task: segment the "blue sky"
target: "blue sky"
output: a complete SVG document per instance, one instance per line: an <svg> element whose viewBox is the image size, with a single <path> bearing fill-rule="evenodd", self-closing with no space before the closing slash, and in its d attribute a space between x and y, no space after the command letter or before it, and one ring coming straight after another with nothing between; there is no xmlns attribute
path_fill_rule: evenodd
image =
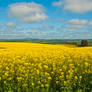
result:
<svg viewBox="0 0 92 92"><path fill-rule="evenodd" d="M0 0L0 39L12 39L27 38L31 38L48 39L92 39L92 0L54 0L6 0Z"/></svg>

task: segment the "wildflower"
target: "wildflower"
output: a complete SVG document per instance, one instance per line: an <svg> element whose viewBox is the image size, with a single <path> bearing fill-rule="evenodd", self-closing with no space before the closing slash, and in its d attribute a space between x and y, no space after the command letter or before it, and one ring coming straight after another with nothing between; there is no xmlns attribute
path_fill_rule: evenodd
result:
<svg viewBox="0 0 92 92"><path fill-rule="evenodd" d="M74 78L76 79L74 80L78 80L78 77L76 75Z"/></svg>
<svg viewBox="0 0 92 92"><path fill-rule="evenodd" d="M2 79L0 76L0 81Z"/></svg>
<svg viewBox="0 0 92 92"><path fill-rule="evenodd" d="M29 85L25 83L21 86L26 87Z"/></svg>
<svg viewBox="0 0 92 92"><path fill-rule="evenodd" d="M51 80L53 78L49 77L48 76L48 80Z"/></svg>
<svg viewBox="0 0 92 92"><path fill-rule="evenodd" d="M32 81L32 86L34 86L34 83Z"/></svg>
<svg viewBox="0 0 92 92"><path fill-rule="evenodd" d="M8 72L5 72L4 76L5 74L6 78L8 76Z"/></svg>
<svg viewBox="0 0 92 92"><path fill-rule="evenodd" d="M6 70L9 70L8 66L7 68L6 66Z"/></svg>
<svg viewBox="0 0 92 92"><path fill-rule="evenodd" d="M38 80L38 84L41 84L40 80L39 82Z"/></svg>
<svg viewBox="0 0 92 92"><path fill-rule="evenodd" d="M43 83L42 85L41 83L41 87L44 87Z"/></svg>
<svg viewBox="0 0 92 92"><path fill-rule="evenodd" d="M50 84L45 84L45 88L46 86L48 89L49 85Z"/></svg>
<svg viewBox="0 0 92 92"><path fill-rule="evenodd" d="M4 84L6 84L6 81L4 81Z"/></svg>
<svg viewBox="0 0 92 92"><path fill-rule="evenodd" d="M88 62L85 62L85 66L88 67L89 63L88 65Z"/></svg>
<svg viewBox="0 0 92 92"><path fill-rule="evenodd" d="M64 86L68 85L67 84L67 81L64 81Z"/></svg>
<svg viewBox="0 0 92 92"><path fill-rule="evenodd" d="M82 79L82 76L79 76L80 79Z"/></svg>
<svg viewBox="0 0 92 92"><path fill-rule="evenodd" d="M60 83L58 82L60 81L56 81L56 84Z"/></svg>
<svg viewBox="0 0 92 92"><path fill-rule="evenodd" d="M43 68L48 69L48 66L46 65L43 66L45 67Z"/></svg>

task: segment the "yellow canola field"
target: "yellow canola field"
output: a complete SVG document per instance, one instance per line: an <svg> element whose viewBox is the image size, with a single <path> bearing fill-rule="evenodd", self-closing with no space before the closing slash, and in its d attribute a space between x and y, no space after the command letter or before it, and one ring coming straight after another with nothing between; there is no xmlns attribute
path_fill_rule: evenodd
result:
<svg viewBox="0 0 92 92"><path fill-rule="evenodd" d="M75 92L72 90L76 90L79 92L78 90L84 90L83 92L87 92L85 90L91 90L92 80L92 47L80 47L65 45L53 45L47 44L31 43L13 42L0 42L0 86L0 92L5 92L2 90L8 90L7 92L9 91L12 92L15 90L17 90L17 92L39 92L35 90L41 89L46 91L41 91L44 92L49 92L45 90L55 90L51 92L55 92L57 91L62 92L69 92L66 90L70 90L70 92Z"/></svg>

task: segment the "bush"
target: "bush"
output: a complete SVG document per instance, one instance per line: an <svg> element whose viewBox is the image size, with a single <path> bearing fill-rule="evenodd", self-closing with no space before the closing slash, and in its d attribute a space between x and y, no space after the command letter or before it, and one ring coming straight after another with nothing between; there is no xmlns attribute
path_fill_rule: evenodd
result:
<svg viewBox="0 0 92 92"><path fill-rule="evenodd" d="M88 41L86 40L82 40L81 42L81 46L88 46Z"/></svg>

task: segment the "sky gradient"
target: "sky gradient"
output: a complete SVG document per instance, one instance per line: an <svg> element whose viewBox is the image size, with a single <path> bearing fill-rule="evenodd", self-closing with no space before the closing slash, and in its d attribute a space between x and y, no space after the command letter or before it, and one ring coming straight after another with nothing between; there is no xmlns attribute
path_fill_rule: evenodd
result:
<svg viewBox="0 0 92 92"><path fill-rule="evenodd" d="M92 39L92 0L54 0L0 0L0 39L19 39L26 38L51 39Z"/></svg>

